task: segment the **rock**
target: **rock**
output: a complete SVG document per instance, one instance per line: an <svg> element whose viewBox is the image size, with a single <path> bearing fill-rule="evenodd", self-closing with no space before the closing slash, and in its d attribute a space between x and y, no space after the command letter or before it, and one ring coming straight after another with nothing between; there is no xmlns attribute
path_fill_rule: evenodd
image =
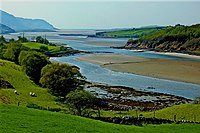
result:
<svg viewBox="0 0 200 133"><path fill-rule="evenodd" d="M11 88L9 89L14 89L14 87L7 81L3 79L0 79L0 88L4 89Z"/></svg>

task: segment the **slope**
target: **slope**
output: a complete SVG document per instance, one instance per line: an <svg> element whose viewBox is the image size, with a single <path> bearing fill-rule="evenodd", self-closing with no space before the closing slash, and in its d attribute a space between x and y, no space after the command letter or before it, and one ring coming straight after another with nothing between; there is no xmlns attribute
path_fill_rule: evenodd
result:
<svg viewBox="0 0 200 133"><path fill-rule="evenodd" d="M39 110L32 109L28 109L24 107L19 107L8 105L0 105L0 120L1 118L0 125L0 130L3 132L12 132L21 133L34 132L63 133L63 132L68 133L75 132L79 132L83 133L87 132L110 133L114 133L112 132L118 133L133 132L142 133L146 132L151 133L159 132L166 133L170 132L177 133L198 133L200 129L200 126L196 124L183 124L161 125L146 125L142 127L130 126L120 125L102 122L76 116L68 115L61 113L57 113Z"/></svg>
<svg viewBox="0 0 200 133"><path fill-rule="evenodd" d="M34 84L29 78L22 70L21 66L19 66L11 62L3 60L0 60L0 77L9 82L15 89L0 89L0 103L15 104L17 105L19 101L20 102L20 106L25 106L28 104L36 104L43 107L47 108L48 107L58 108L59 107L56 103L55 100L56 98L47 92L47 89L42 88ZM35 92L36 96L37 97L32 97L28 94L31 92ZM14 90L16 90L18 94L18 95L14 93Z"/></svg>
<svg viewBox="0 0 200 133"><path fill-rule="evenodd" d="M183 105L178 105L166 108L165 108L161 110L156 111L155 114L156 118L158 118L174 120L174 116L176 115L176 120L185 120L189 121L200 122L200 104L181 104ZM154 116L154 112L149 112L151 113L144 113L144 116L147 117L152 117Z"/></svg>
<svg viewBox="0 0 200 133"><path fill-rule="evenodd" d="M2 24L0 24L0 34L13 33L16 31L7 26Z"/></svg>

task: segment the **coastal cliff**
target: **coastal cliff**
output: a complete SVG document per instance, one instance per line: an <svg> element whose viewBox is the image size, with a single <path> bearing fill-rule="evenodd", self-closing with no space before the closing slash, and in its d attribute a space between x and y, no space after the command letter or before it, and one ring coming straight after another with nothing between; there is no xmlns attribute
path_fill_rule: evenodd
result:
<svg viewBox="0 0 200 133"><path fill-rule="evenodd" d="M179 25L173 26L175 27L170 26L157 32L138 38L137 40L129 39L127 43L124 47L124 48L129 49L145 49L163 52L174 52L191 54L200 55L200 24L196 24L196 25L189 26Z"/></svg>

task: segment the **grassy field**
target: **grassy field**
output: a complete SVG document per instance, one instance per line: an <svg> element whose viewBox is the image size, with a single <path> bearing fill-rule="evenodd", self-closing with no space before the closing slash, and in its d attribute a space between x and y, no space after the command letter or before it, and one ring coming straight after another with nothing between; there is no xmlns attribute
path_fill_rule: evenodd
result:
<svg viewBox="0 0 200 133"><path fill-rule="evenodd" d="M45 46L49 48L47 49L50 51L59 51L60 50L60 46L52 46L44 44L33 42L26 42L24 43L23 44L23 45L31 49L34 49L39 50L41 46Z"/></svg>
<svg viewBox="0 0 200 133"><path fill-rule="evenodd" d="M100 34L103 35L105 37L141 37L141 36L150 34L160 30L161 29L153 28L139 28L137 29L127 30L115 31L107 32Z"/></svg>
<svg viewBox="0 0 200 133"><path fill-rule="evenodd" d="M198 133L200 130L200 126L196 124L175 124L167 125L169 124L161 125L145 125L141 127L135 126L129 126L113 124L99 121L81 117L69 115L61 113L57 113L39 110L26 108L24 107L19 107L11 105L0 105L0 120L1 118L0 125L0 131L4 133L7 132L23 133L32 132L36 132L61 133L65 132L66 133L78 132L85 133L83 132L102 133L125 133L130 132L145 133L143 132L154 133L158 132L161 133L167 133L171 132L176 133Z"/></svg>
<svg viewBox="0 0 200 133"><path fill-rule="evenodd" d="M35 42L27 42L22 44L24 45L24 46L29 48L33 50L41 50L40 47L43 46L48 48L49 49L44 52L48 55L63 54L73 52L71 53L76 52L78 51L76 50L72 50L74 49L68 48L62 49L61 46L52 46L48 45Z"/></svg>
<svg viewBox="0 0 200 133"><path fill-rule="evenodd" d="M184 104L182 105L178 105L170 107L160 110L156 111L155 114L157 118L161 118L166 119L174 120L174 115L176 115L177 120L183 120L183 119L185 120L197 122L200 122L200 104ZM154 113L155 112L146 113L146 112L142 114L146 117L153 117Z"/></svg>
<svg viewBox="0 0 200 133"><path fill-rule="evenodd" d="M14 92L14 89L0 89L0 103L16 104L16 106L19 101L21 103L19 104L25 106L28 104L32 104L32 103L45 107L50 107L57 108L58 106L55 101L56 97L53 96L47 92L47 89L42 88L34 84L24 72L23 72L21 67L11 62L3 60L0 60L0 77L12 84L19 94L20 95L16 95ZM29 94L29 92L34 92L36 93L36 97L31 97Z"/></svg>
<svg viewBox="0 0 200 133"><path fill-rule="evenodd" d="M200 104L181 104L183 105L178 105L170 107L155 111L155 117L158 118L165 119L174 120L174 115L176 115L176 119L177 121L181 120L185 119L184 120L196 122L200 122ZM145 117L150 118L154 117L154 112L144 112L136 111L103 111L102 109L101 114L101 116L108 117L112 117L119 116L117 117L126 116L133 116L137 117L137 115L141 114Z"/></svg>
<svg viewBox="0 0 200 133"><path fill-rule="evenodd" d="M107 133L116 132L114 133L133 132L141 133L145 132L152 133L159 132L166 133L170 132L179 133L198 133L200 129L200 126L196 124L178 124L152 125L145 125L141 127L135 126L130 126L120 125L109 123L99 121L66 114L62 113L55 113L48 111L26 108L25 106L28 104L36 104L45 108L49 107L52 108L63 108L55 103L56 98L48 93L47 89L39 87L33 83L25 73L23 72L21 67L11 62L3 60L0 60L0 77L9 82L13 85L15 89L0 89L0 132L4 133L7 132L17 132L21 133L34 132L62 132L92 132ZM185 120L196 121L200 121L200 105L189 104L187 105L181 105L175 106L168 108L162 110L156 111L156 118L173 119L173 115L177 115L177 120L181 120L183 116ZM102 111L102 116L117 116L136 115L136 111L123 112L120 115L119 112ZM138 112L146 117L153 117L153 112ZM31 97L28 92L36 92L36 97ZM14 90L18 90L17 91L19 95L14 94ZM18 108L17 103L20 102L20 106Z"/></svg>

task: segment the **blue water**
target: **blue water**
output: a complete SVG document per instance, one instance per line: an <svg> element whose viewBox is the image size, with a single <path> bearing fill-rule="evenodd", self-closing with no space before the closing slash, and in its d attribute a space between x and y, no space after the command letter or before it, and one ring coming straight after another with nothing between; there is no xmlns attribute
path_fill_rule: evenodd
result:
<svg viewBox="0 0 200 133"><path fill-rule="evenodd" d="M90 45L79 42L72 41L68 41L64 40L65 41L61 41L63 42L61 43L68 44L68 46L72 47L72 48L84 51L97 52L97 53L102 52L102 53L105 52L110 52L114 54L123 54L133 56L138 56L148 58L160 58L176 60L191 60L200 61L200 59L194 59L181 57L166 55L152 53L146 52L140 52L132 51L124 49L114 49L107 46L98 46Z"/></svg>
<svg viewBox="0 0 200 133"><path fill-rule="evenodd" d="M87 79L87 80L100 83L104 83L108 84L125 86L134 88L140 90L146 90L148 86L151 86L156 88L151 90L152 91L166 93L193 99L199 96L200 96L200 85L190 83L180 82L155 78L139 75L127 73L117 72L109 70L98 65L78 60L75 58L82 56L87 56L87 54L81 54L79 55L63 57L55 57L51 59L65 63L69 63L75 65L79 67L81 72ZM158 54L142 52L135 52L127 50L119 49L113 49L109 47L103 46L95 46L84 44L79 42L71 41L61 40L61 43L65 43L74 48L75 49L86 51L97 52L111 52L114 54L122 54L135 56L139 56L149 58L160 58L176 60L193 60L191 59L185 58L166 55L162 55Z"/></svg>

